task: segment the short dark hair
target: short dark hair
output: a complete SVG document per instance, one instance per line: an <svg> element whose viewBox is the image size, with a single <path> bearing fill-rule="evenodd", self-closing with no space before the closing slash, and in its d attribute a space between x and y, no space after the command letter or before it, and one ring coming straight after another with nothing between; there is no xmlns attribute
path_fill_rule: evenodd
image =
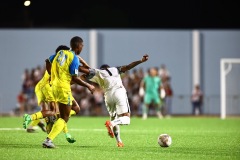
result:
<svg viewBox="0 0 240 160"><path fill-rule="evenodd" d="M100 69L105 69L111 67L107 64L104 64L100 66Z"/></svg>
<svg viewBox="0 0 240 160"><path fill-rule="evenodd" d="M57 53L61 50L70 50L70 48L64 45L60 45L60 47L59 45L55 51L55 53Z"/></svg>
<svg viewBox="0 0 240 160"><path fill-rule="evenodd" d="M73 50L78 47L79 43L82 43L83 41L84 40L80 37L76 36L72 38L70 42L70 45Z"/></svg>

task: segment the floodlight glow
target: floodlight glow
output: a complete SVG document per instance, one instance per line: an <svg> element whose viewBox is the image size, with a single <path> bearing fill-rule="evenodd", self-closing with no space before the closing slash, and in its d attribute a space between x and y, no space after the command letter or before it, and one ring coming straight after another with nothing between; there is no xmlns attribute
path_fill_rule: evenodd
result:
<svg viewBox="0 0 240 160"><path fill-rule="evenodd" d="M24 6L29 6L31 3L31 1L27 0L24 2Z"/></svg>

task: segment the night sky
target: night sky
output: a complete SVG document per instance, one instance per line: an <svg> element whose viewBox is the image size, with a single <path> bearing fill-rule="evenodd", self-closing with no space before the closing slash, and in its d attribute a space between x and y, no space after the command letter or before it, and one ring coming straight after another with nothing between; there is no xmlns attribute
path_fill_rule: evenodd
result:
<svg viewBox="0 0 240 160"><path fill-rule="evenodd" d="M178 29L201 28L211 29L222 28L231 29L240 28L240 12L239 5L236 5L237 1L227 0L226 1L220 0L210 0L206 1L194 0L170 0L160 1L144 0L139 1L133 0L70 0L63 1L59 0L31 0L31 5L28 7L23 6L24 0L7 0L1 1L0 18L0 28L148 28L171 29Z"/></svg>

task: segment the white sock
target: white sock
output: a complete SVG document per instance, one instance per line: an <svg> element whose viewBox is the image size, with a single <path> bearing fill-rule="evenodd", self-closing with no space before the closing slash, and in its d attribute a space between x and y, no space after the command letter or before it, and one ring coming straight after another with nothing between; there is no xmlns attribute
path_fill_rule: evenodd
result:
<svg viewBox="0 0 240 160"><path fill-rule="evenodd" d="M122 141L120 137L120 126L119 125L115 125L117 126L113 127L114 134L117 142L122 142Z"/></svg>
<svg viewBox="0 0 240 160"><path fill-rule="evenodd" d="M113 127L117 125L129 125L130 123L130 117L126 116L122 116L124 117L120 117L116 119L115 118L112 122L111 120L111 123Z"/></svg>
<svg viewBox="0 0 240 160"><path fill-rule="evenodd" d="M143 112L142 119L147 119L147 115L148 114L144 113Z"/></svg>
<svg viewBox="0 0 240 160"><path fill-rule="evenodd" d="M159 111L157 111L157 114L158 118L162 119L161 118L163 117L161 112Z"/></svg>

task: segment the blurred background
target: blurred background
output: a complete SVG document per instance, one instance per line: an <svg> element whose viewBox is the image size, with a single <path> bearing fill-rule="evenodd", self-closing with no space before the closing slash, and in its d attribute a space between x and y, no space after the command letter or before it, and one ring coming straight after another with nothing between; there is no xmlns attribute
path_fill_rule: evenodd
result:
<svg viewBox="0 0 240 160"><path fill-rule="evenodd" d="M162 80L169 97L165 97L162 106L164 116L191 115L215 115L219 116L221 112L221 87L225 86L226 106L226 114L240 116L240 23L239 10L235 2L211 1L158 1L120 1L100 0L96 1L88 0L48 1L24 0L1 1L0 20L0 68L0 115L13 115L20 116L24 113L32 113L38 110L34 89L36 83L40 80L45 69L44 60L53 54L58 45L69 45L70 39L74 36L81 36L84 41L84 48L81 55L92 67L98 67L105 62L112 66L125 65L140 59L146 52L150 56L149 61L122 75L124 85L128 92L129 100L133 116L141 116L142 99L139 94L139 86L142 79L152 67L156 68ZM103 94L100 89L93 95L89 94L83 87L73 85L72 88L74 96L81 106L80 115L102 116L108 115L104 103ZM202 110L197 112L193 111L192 93L196 85L199 85L203 95ZM235 59L224 64L224 70L229 72L225 77L227 81L222 84L220 62L222 58ZM154 109L150 109L150 116L155 114ZM170 105L166 105L166 98L170 101Z"/></svg>

